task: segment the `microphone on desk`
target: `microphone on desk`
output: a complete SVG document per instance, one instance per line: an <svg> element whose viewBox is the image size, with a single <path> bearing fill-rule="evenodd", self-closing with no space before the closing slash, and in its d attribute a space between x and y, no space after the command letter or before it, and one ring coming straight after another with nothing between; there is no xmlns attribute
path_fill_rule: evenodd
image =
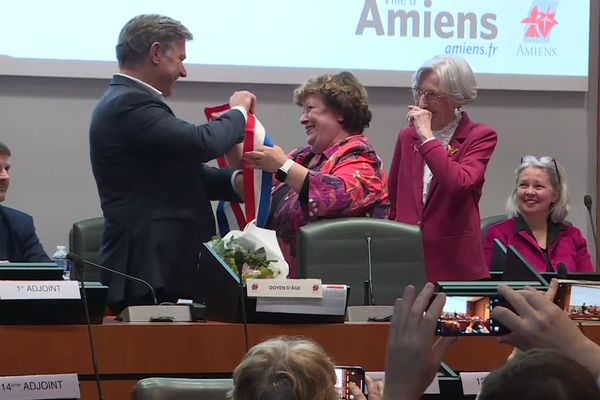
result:
<svg viewBox="0 0 600 400"><path fill-rule="evenodd" d="M596 260L599 256L599 251L597 239L596 229L593 217L592 214L592 210L591 212L593 202L591 196L587 194L584 197L584 203L586 207L587 208L593 235L594 242L596 255Z"/></svg>
<svg viewBox="0 0 600 400"><path fill-rule="evenodd" d="M247 315L245 305L245 301L244 288L242 276L242 271L245 260L244 259L244 254L240 251L236 251L234 254L234 263L237 269L238 269L239 277L240 298L242 319L244 332L245 348L246 352L250 351L249 350L249 337L247 319Z"/></svg>
<svg viewBox="0 0 600 400"><path fill-rule="evenodd" d="M86 289L83 277L83 268L84 260L76 254L69 252L67 255L67 259L71 261L76 271L76 276L81 276L81 290L84 312L86 319L89 343L90 343L90 352L91 350L93 368L97 390L98 396L100 400L104 400L105 398L101 383L96 350L94 334L93 334L91 322L89 314ZM81 275L77 272L81 270Z"/></svg>
<svg viewBox="0 0 600 400"><path fill-rule="evenodd" d="M86 264L126 278L145 285L152 296L153 305L134 305L126 307L119 315L118 318L125 322L189 322L203 319L204 306L196 304L159 304L153 287L146 281L142 279L96 263L89 261L74 253L68 252L67 259L71 260L79 271L83 271L83 265Z"/></svg>
<svg viewBox="0 0 600 400"><path fill-rule="evenodd" d="M566 267L564 263L561 262L557 264L557 278L560 279L567 279L568 277L568 272Z"/></svg>
<svg viewBox="0 0 600 400"><path fill-rule="evenodd" d="M376 305L375 298L373 282L372 265L371 247L371 243L372 239L370 235L367 235L365 239L367 243L368 267L368 281L364 281L364 288L365 292L364 297L364 305Z"/></svg>
<svg viewBox="0 0 600 400"><path fill-rule="evenodd" d="M67 259L73 262L75 269L83 272L83 265L87 264L92 266L126 278L146 285L148 289L152 296L154 306L158 304L157 298L154 290L150 284L146 281L142 279L119 271L115 269L104 266L84 259L80 256L74 253L70 252L67 255Z"/></svg>

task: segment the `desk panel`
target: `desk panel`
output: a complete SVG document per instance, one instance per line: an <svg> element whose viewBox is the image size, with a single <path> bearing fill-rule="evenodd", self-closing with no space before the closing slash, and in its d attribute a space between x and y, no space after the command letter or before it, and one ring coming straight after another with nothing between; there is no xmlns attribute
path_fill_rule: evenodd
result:
<svg viewBox="0 0 600 400"><path fill-rule="evenodd" d="M128 399L134 382L146 376L213 377L231 373L245 354L244 333L243 325L213 322L203 323L150 323L131 324L109 321L93 327L99 367L107 400ZM79 373L81 381L82 400L97 400L87 328L83 325L64 325L60 326L0 326L0 375ZM265 339L282 335L308 337L320 343L337 364L360 365L371 371L382 371L385 367L385 356L389 323L347 323L346 324L294 325L250 324L248 329L251 346ZM445 360L455 371L488 371L501 366L512 349L507 345L500 344L496 337L467 337L459 339L449 352ZM600 342L600 326L585 326L584 331L593 341Z"/></svg>

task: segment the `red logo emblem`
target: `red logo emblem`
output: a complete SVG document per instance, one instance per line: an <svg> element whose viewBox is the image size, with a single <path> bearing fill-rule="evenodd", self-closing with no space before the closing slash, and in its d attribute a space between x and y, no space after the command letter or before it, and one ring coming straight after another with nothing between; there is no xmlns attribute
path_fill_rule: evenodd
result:
<svg viewBox="0 0 600 400"><path fill-rule="evenodd" d="M253 283L251 287L251 290L255 291L258 290L258 285L257 283Z"/></svg>
<svg viewBox="0 0 600 400"><path fill-rule="evenodd" d="M522 23L527 25L525 33L525 41L545 42L549 41L549 37L551 30L559 23L556 19L556 10L558 1L534 1L529 16L521 21Z"/></svg>

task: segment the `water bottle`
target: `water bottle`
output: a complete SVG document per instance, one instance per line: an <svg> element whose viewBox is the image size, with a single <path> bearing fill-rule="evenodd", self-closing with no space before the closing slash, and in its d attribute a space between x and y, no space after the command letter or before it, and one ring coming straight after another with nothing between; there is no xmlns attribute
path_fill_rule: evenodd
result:
<svg viewBox="0 0 600 400"><path fill-rule="evenodd" d="M52 257L52 261L56 263L58 266L63 268L63 280L70 280L71 268L71 262L67 258L67 254L66 247L60 245L56 246L56 250Z"/></svg>

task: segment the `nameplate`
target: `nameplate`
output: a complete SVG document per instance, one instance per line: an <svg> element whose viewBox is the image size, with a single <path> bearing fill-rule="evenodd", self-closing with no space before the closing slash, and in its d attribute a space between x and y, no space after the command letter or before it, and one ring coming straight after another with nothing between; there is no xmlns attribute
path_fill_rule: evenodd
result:
<svg viewBox="0 0 600 400"><path fill-rule="evenodd" d="M80 399L79 383L77 374L54 374L52 375L37 375L0 377L0 400L31 400L54 399Z"/></svg>
<svg viewBox="0 0 600 400"><path fill-rule="evenodd" d="M441 394L440 389L439 380L435 377L423 393L425 394L434 394L432 395ZM381 380L385 384L385 371L366 371L366 375L371 377L374 380Z"/></svg>
<svg viewBox="0 0 600 400"><path fill-rule="evenodd" d="M261 297L257 298L256 307L257 312L321 315L332 315L341 316L345 315L346 310L347 292L347 286L343 285L334 285L322 284L323 297L319 298Z"/></svg>
<svg viewBox="0 0 600 400"><path fill-rule="evenodd" d="M247 279L246 284L248 297L267 297L290 298L323 298L322 284L320 279Z"/></svg>
<svg viewBox="0 0 600 400"><path fill-rule="evenodd" d="M67 280L65 281L0 281L0 300L27 300L50 299L80 299L79 281L74 281Z"/></svg>
<svg viewBox="0 0 600 400"><path fill-rule="evenodd" d="M476 395L480 393L483 383L485 379L489 374L489 372L463 372L459 374L461 379L463 390L464 395Z"/></svg>

